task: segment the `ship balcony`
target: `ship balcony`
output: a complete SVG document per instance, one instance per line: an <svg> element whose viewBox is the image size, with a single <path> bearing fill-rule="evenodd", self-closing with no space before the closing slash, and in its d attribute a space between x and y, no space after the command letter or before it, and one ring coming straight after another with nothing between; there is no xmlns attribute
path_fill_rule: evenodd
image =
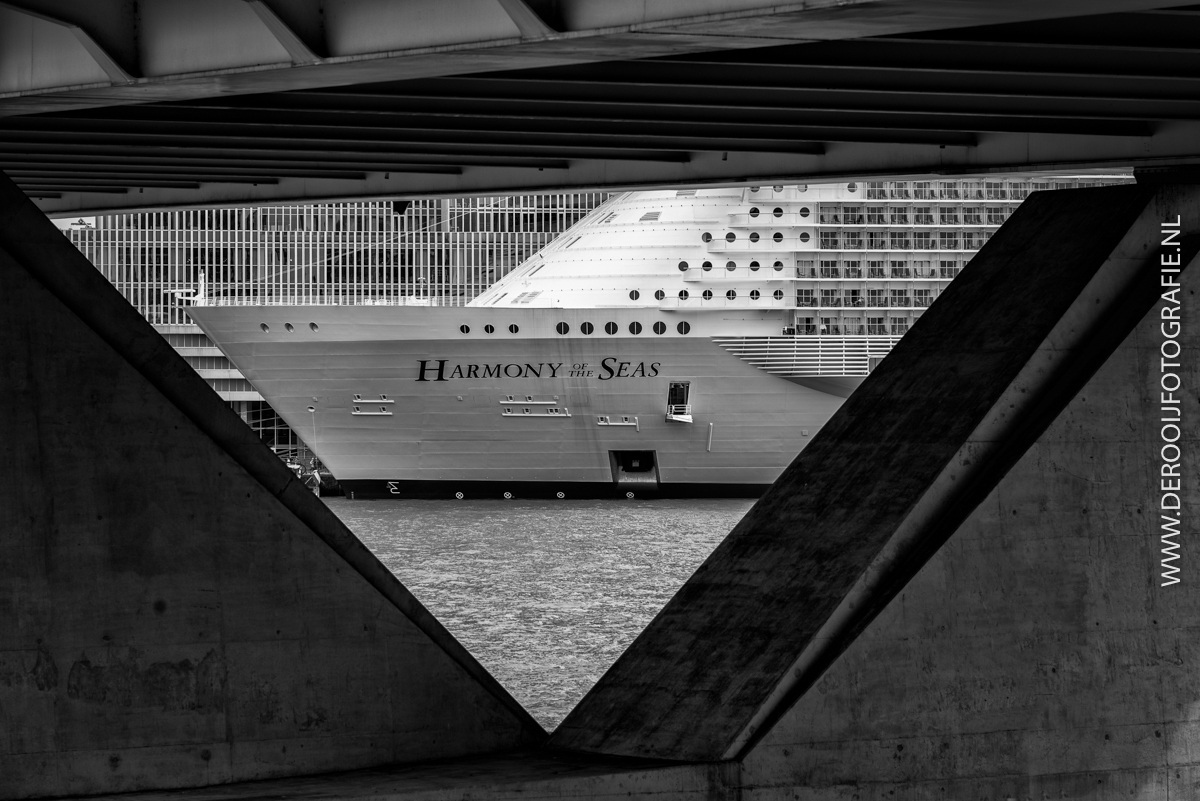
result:
<svg viewBox="0 0 1200 801"><path fill-rule="evenodd" d="M689 424L693 422L692 413L692 408L690 404L676 404L667 406L666 417L667 421L681 422Z"/></svg>

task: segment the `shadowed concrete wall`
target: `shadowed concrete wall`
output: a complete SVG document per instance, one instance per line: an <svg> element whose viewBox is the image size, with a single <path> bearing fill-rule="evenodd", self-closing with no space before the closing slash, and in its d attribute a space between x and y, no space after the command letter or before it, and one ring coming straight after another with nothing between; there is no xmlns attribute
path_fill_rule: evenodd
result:
<svg viewBox="0 0 1200 801"><path fill-rule="evenodd" d="M1162 587L1160 527L1160 302L932 560L744 760L743 783L759 789L746 798L860 799L1187 799L1200 798L1200 573L1196 562L1200 463L1200 297L1196 265L1184 273L1181 375L1183 483L1180 537L1179 583Z"/></svg>
<svg viewBox="0 0 1200 801"><path fill-rule="evenodd" d="M543 732L384 569L240 422L34 207L6 181L0 189L4 228L0 236L0 448L0 797L54 796L208 784L504 750L542 740ZM163 364L152 381L139 368Z"/></svg>
<svg viewBox="0 0 1200 801"><path fill-rule="evenodd" d="M1184 233L1200 231L1200 198L1181 188L1131 187L1033 194L930 309L553 734L552 746L625 755L701 761L741 758L953 533L1149 309L1158 293L1155 257L1160 221L1182 213ZM1184 264L1197 252L1192 240Z"/></svg>

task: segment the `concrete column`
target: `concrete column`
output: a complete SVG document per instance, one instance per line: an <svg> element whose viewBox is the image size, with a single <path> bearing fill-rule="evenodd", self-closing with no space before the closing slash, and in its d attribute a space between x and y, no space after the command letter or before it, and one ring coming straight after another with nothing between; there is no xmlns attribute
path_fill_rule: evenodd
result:
<svg viewBox="0 0 1200 801"><path fill-rule="evenodd" d="M259 440L12 183L0 176L0 339L6 346L0 365L0 744L0 798L23 798L188 787L509 750L539 742L545 735L532 719Z"/></svg>

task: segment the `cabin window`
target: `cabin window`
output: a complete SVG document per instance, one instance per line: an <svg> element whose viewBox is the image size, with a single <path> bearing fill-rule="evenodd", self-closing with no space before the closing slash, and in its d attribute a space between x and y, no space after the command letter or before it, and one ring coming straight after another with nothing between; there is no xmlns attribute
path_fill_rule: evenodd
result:
<svg viewBox="0 0 1200 801"><path fill-rule="evenodd" d="M607 334L611 335L615 335L618 331L618 327L616 323L610 321L605 324L605 330Z"/></svg>
<svg viewBox="0 0 1200 801"><path fill-rule="evenodd" d="M640 295L639 291L635 289L635 290L630 291L629 296L630 299L635 301L639 299Z"/></svg>
<svg viewBox="0 0 1200 801"><path fill-rule="evenodd" d="M660 335L664 334L666 329L665 323L659 321L654 324L653 329L655 334Z"/></svg>
<svg viewBox="0 0 1200 801"><path fill-rule="evenodd" d="M566 322L559 322L556 326L557 333L561 335L565 335L569 333L570 327Z"/></svg>
<svg viewBox="0 0 1200 801"><path fill-rule="evenodd" d="M460 326L460 332L467 335L470 331L469 325L464 324Z"/></svg>
<svg viewBox="0 0 1200 801"><path fill-rule="evenodd" d="M680 300L687 300L689 297L689 291L685 289L679 290L678 296Z"/></svg>
<svg viewBox="0 0 1200 801"><path fill-rule="evenodd" d="M640 334L642 330L642 325L638 322L635 321L630 323L629 330L631 334L636 335Z"/></svg>
<svg viewBox="0 0 1200 801"><path fill-rule="evenodd" d="M662 289L655 291L655 299L662 301L665 297L665 293Z"/></svg>
<svg viewBox="0 0 1200 801"><path fill-rule="evenodd" d="M589 335L593 333L594 327L590 322L583 322L580 327L580 331L585 335Z"/></svg>
<svg viewBox="0 0 1200 801"><path fill-rule="evenodd" d="M485 333L491 334L495 331L494 326L490 324L485 324L484 329Z"/></svg>
<svg viewBox="0 0 1200 801"><path fill-rule="evenodd" d="M513 334L517 334L519 331L519 326L515 323L509 325L508 330Z"/></svg>
<svg viewBox="0 0 1200 801"><path fill-rule="evenodd" d="M686 321L678 323L677 328L678 333L682 335L687 335L690 331L690 324Z"/></svg>

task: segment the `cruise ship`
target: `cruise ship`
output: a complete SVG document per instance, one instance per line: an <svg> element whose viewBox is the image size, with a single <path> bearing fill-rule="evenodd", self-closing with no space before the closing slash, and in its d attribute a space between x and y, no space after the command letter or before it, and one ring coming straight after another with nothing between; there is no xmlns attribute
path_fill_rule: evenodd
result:
<svg viewBox="0 0 1200 801"><path fill-rule="evenodd" d="M930 181L631 192L613 196L516 269L462 306L436 295L364 295L349 303L312 303L198 293L188 313L336 476L347 495L356 498L645 497L758 496L770 485L1028 192L1060 184L1010 181Z"/></svg>

